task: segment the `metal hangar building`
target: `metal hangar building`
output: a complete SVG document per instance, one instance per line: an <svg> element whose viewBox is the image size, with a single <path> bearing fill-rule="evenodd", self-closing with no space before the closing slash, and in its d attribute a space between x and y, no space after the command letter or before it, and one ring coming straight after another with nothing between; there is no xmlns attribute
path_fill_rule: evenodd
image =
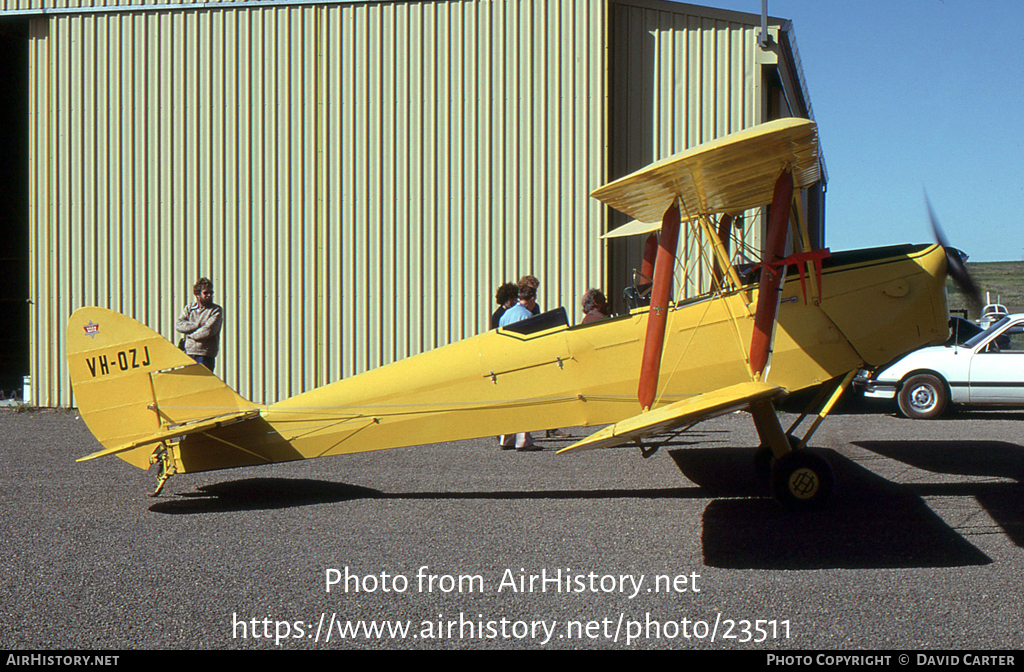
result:
<svg viewBox="0 0 1024 672"><path fill-rule="evenodd" d="M587 196L597 186L693 145L775 118L812 115L791 23L759 16L660 0L205 1L87 0L0 0L0 51L5 120L0 135L5 152L0 228L6 243L0 311L0 388L30 376L31 404L73 406L64 348L66 320L77 307L97 304L129 315L176 341L172 324L198 276L212 277L226 318L216 373L249 400L268 403L486 330L496 286L530 272L541 280L539 302L545 309L563 305L578 322L580 296L590 287L601 287L621 311L621 294L640 262L640 243L599 237L625 220ZM755 211L741 219L733 234L739 255L760 249L762 219ZM823 243L824 182L807 197L813 242ZM684 292L701 291L705 273L698 262L688 270Z"/></svg>

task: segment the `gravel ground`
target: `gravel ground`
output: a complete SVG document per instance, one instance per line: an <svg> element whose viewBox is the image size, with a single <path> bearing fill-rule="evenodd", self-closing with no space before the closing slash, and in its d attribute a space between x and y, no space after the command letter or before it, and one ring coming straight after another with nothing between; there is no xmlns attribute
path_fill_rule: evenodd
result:
<svg viewBox="0 0 1024 672"><path fill-rule="evenodd" d="M1024 458L1019 411L962 412L947 420L910 422L884 408L848 407L828 419L812 441L835 467L838 484L833 504L819 513L785 513L755 479L751 462L757 439L748 415L736 414L698 425L645 461L635 448L557 456L567 440L541 440L541 452L500 451L491 438L239 470L174 476L158 499L147 498L155 477L114 458L74 462L99 447L74 411L0 409L1 648L8 649L584 648L795 649L1017 649L1024 633ZM406 633L341 633L370 621L408 627Z"/></svg>

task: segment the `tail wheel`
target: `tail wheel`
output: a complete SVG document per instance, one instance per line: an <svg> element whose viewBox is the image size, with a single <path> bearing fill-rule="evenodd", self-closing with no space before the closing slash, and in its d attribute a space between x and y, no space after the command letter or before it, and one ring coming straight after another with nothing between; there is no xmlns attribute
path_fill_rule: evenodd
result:
<svg viewBox="0 0 1024 672"><path fill-rule="evenodd" d="M821 507L831 496L834 485L834 477L830 463L819 455L802 450L795 450L776 460L771 472L771 488L774 498L789 510L809 510Z"/></svg>
<svg viewBox="0 0 1024 672"><path fill-rule="evenodd" d="M900 410L906 417L916 419L929 419L939 417L945 409L948 403L948 396L945 385L937 376L929 374L918 374L905 381L898 396L898 402Z"/></svg>

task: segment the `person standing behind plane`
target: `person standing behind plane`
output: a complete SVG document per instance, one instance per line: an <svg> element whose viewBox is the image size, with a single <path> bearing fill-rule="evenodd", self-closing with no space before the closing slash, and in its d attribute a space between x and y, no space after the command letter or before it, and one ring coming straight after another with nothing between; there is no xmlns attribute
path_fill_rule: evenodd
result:
<svg viewBox="0 0 1024 672"><path fill-rule="evenodd" d="M202 277L192 287L197 302L186 305L175 322L175 330L184 335L184 351L198 363L213 371L216 357L219 349L219 340L223 319L223 312L221 307L213 302L213 284L208 278Z"/></svg>
<svg viewBox="0 0 1024 672"><path fill-rule="evenodd" d="M539 281L534 275L524 275L518 280L517 285L520 290L524 287L529 286L533 288L535 296L539 289ZM541 311L540 307L535 301L531 310L531 315L538 315Z"/></svg>
<svg viewBox="0 0 1024 672"><path fill-rule="evenodd" d="M505 312L510 308L515 305L518 299L518 288L515 283L509 282L501 285L496 292L495 300L499 307L495 311L491 316L490 325L490 329L497 329L500 325L500 319Z"/></svg>
<svg viewBox="0 0 1024 672"><path fill-rule="evenodd" d="M517 284L520 289L524 287L532 287L535 293L539 288L539 281L534 275L524 275L518 280ZM550 429L545 431L545 438L569 438L571 434L560 429ZM534 302L531 312L532 315L538 315L542 311L538 303Z"/></svg>
<svg viewBox="0 0 1024 672"><path fill-rule="evenodd" d="M531 285L519 285L518 303L505 311L499 322L501 328L529 318L533 316L533 310L536 306L536 291ZM510 449L514 447L517 451L531 451L542 449L533 442L530 432L516 433L513 438L507 435L499 436L499 442L502 449Z"/></svg>

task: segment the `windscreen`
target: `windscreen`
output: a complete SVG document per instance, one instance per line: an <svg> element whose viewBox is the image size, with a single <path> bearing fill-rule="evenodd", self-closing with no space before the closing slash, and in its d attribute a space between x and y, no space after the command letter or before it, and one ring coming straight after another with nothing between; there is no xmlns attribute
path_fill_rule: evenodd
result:
<svg viewBox="0 0 1024 672"><path fill-rule="evenodd" d="M968 340L964 344L965 347L972 348L977 345L991 334L1000 329L1009 321L1009 316L1002 318L993 324L987 329Z"/></svg>

